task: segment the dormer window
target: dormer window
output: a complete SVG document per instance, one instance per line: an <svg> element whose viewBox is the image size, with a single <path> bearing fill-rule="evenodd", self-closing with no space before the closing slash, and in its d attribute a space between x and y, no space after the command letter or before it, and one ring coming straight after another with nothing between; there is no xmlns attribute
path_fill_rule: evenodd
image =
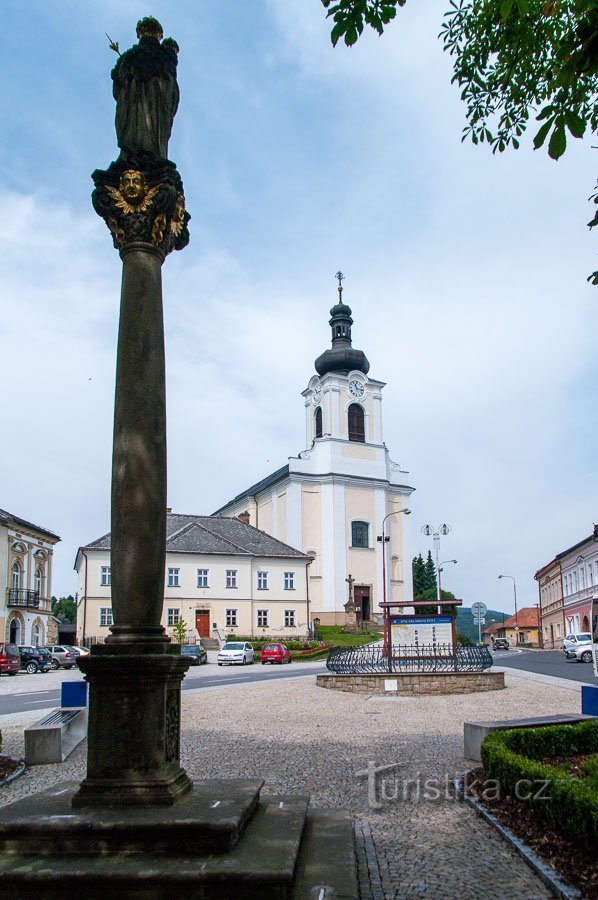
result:
<svg viewBox="0 0 598 900"><path fill-rule="evenodd" d="M323 429L322 428L322 407L317 407L314 414L314 424L315 430L314 434L315 438L321 438Z"/></svg>
<svg viewBox="0 0 598 900"><path fill-rule="evenodd" d="M348 409L348 437L349 441L358 442L365 442L365 420L363 407L357 404L351 404Z"/></svg>

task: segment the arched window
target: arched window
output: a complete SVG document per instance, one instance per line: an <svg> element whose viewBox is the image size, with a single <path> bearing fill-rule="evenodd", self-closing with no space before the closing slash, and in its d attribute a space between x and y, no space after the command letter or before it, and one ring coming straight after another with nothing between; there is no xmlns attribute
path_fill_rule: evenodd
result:
<svg viewBox="0 0 598 900"><path fill-rule="evenodd" d="M17 591L20 589L21 579L21 568L19 563L15 561L12 567L12 582L11 586L13 591Z"/></svg>
<svg viewBox="0 0 598 900"><path fill-rule="evenodd" d="M351 404L348 409L348 433L349 441L360 442L365 442L365 421L363 408L357 404Z"/></svg>
<svg viewBox="0 0 598 900"><path fill-rule="evenodd" d="M351 534L352 538L351 545L352 547L365 548L369 547L369 523L362 521L353 521L351 525Z"/></svg>
<svg viewBox="0 0 598 900"><path fill-rule="evenodd" d="M35 590L40 598L42 597L43 577L43 571L41 567L37 567L35 574Z"/></svg>
<svg viewBox="0 0 598 900"><path fill-rule="evenodd" d="M590 630L589 619L587 615L584 615L583 620L582 628L582 632L589 632Z"/></svg>
<svg viewBox="0 0 598 900"><path fill-rule="evenodd" d="M322 409L319 405L315 411L314 415L315 433L315 438L322 438Z"/></svg>
<svg viewBox="0 0 598 900"><path fill-rule="evenodd" d="M42 640L41 629L40 625L37 621L32 628L32 641L33 645L37 647L40 646Z"/></svg>

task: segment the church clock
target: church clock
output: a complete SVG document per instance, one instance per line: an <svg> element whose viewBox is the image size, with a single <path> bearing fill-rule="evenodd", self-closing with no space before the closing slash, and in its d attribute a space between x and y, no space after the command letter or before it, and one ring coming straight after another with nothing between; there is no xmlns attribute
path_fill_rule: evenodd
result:
<svg viewBox="0 0 598 900"><path fill-rule="evenodd" d="M364 395L364 387L362 383L356 380L352 380L349 384L349 391L353 397L360 398Z"/></svg>

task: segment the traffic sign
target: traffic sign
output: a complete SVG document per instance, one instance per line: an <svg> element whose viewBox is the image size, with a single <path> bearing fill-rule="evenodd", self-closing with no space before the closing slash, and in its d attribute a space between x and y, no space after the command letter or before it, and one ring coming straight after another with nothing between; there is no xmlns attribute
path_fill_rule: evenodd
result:
<svg viewBox="0 0 598 900"><path fill-rule="evenodd" d="M485 624L485 616L474 616L473 619L474 624Z"/></svg>
<svg viewBox="0 0 598 900"><path fill-rule="evenodd" d="M487 611L487 606L482 602L476 602L471 606L472 613L474 617L478 616L482 617L486 615Z"/></svg>

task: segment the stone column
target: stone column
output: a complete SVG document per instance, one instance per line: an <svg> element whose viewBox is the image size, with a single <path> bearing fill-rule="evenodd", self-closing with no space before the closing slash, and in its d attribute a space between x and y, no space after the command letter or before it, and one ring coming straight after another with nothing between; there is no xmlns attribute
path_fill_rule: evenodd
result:
<svg viewBox="0 0 598 900"><path fill-rule="evenodd" d="M179 763L180 683L190 663L181 657L179 645L172 645L161 624L164 594L166 527L166 445L165 360L162 302L161 266L171 250L184 248L189 240L183 185L175 165L164 156L178 101L176 78L176 42L163 38L161 25L149 16L137 24L139 44L121 55L112 75L117 99L117 134L121 155L105 171L95 170L92 200L96 212L105 220L123 262L116 382L112 479L111 555L113 625L110 636L79 663L90 685L89 730L87 776L72 799L75 807L171 804L191 789L191 782Z"/></svg>
<svg viewBox="0 0 598 900"><path fill-rule="evenodd" d="M111 577L113 622L107 642L169 641L160 624L163 606L166 528L166 434L165 371L161 271L164 253L152 244L135 242L122 247L123 271L116 381L112 480Z"/></svg>

